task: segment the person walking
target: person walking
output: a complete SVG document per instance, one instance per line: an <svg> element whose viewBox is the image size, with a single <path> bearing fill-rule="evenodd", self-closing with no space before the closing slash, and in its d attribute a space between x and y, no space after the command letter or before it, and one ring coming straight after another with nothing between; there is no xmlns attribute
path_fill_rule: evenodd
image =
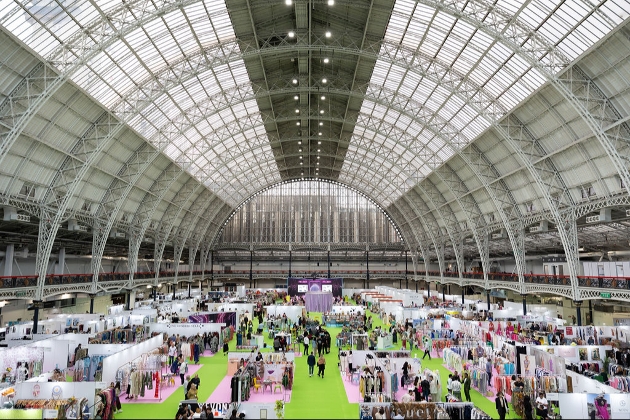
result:
<svg viewBox="0 0 630 420"><path fill-rule="evenodd" d="M499 391L496 398L495 399L495 403L496 407L499 417L500 420L505 420L506 414L509 413L509 409L508 404L506 399L501 391Z"/></svg>
<svg viewBox="0 0 630 420"><path fill-rule="evenodd" d="M314 368L316 364L316 359L312 351L309 356L307 358L307 362L309 370L309 377L312 377L314 372Z"/></svg>
<svg viewBox="0 0 630 420"><path fill-rule="evenodd" d="M184 383L185 375L187 372L187 363L185 359L181 353L179 356L179 373L182 386Z"/></svg>
<svg viewBox="0 0 630 420"><path fill-rule="evenodd" d="M432 341L431 339L427 337L425 342L424 345L424 351L423 360L427 355L429 356L429 360L431 360L431 357Z"/></svg>
<svg viewBox="0 0 630 420"><path fill-rule="evenodd" d="M188 390L189 389L188 384L190 383L191 377L190 375L187 375L185 380L183 384L184 394L184 399L186 399Z"/></svg>
<svg viewBox="0 0 630 420"><path fill-rule="evenodd" d="M308 355L309 345L309 339L308 335L305 335L303 341L304 346L304 350L303 354L306 355Z"/></svg>
<svg viewBox="0 0 630 420"><path fill-rule="evenodd" d="M486 371L488 379L488 386L490 389L491 385L491 380L493 371L493 367L491 362L490 359L487 359L486 364Z"/></svg>
<svg viewBox="0 0 630 420"><path fill-rule="evenodd" d="M170 348L169 346L168 353L168 364L171 365L172 365L175 360L177 353L177 349L174 341L171 341Z"/></svg>
<svg viewBox="0 0 630 420"><path fill-rule="evenodd" d="M324 356L322 356L324 355L320 356L317 363L318 365L318 376L324 377L325 365L326 362Z"/></svg>
<svg viewBox="0 0 630 420"><path fill-rule="evenodd" d="M463 386L465 397L467 402L471 402L470 392L471 380L468 374L469 373L464 373Z"/></svg>

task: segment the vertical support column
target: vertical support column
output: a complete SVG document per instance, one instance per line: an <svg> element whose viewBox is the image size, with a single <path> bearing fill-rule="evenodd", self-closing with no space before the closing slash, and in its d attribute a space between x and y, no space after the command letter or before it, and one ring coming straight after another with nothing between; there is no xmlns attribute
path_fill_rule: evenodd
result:
<svg viewBox="0 0 630 420"><path fill-rule="evenodd" d="M178 283L177 282L173 284L172 299L175 300L176 295L176 291Z"/></svg>
<svg viewBox="0 0 630 420"><path fill-rule="evenodd" d="M416 278L415 285L415 292L418 293L418 281Z"/></svg>
<svg viewBox="0 0 630 420"><path fill-rule="evenodd" d="M191 284L189 281L188 286L188 298L191 298Z"/></svg>
<svg viewBox="0 0 630 420"><path fill-rule="evenodd" d="M195 262L198 249L198 247L196 246L190 246L189 249L189 283L191 283L193 279L193 275ZM201 283L200 285L200 293L201 291Z"/></svg>
<svg viewBox="0 0 630 420"><path fill-rule="evenodd" d="M486 290L487 304L487 311L490 311L491 306L490 299L490 290Z"/></svg>
<svg viewBox="0 0 630 420"><path fill-rule="evenodd" d="M40 299L40 301L33 301L34 310L33 323L33 327L32 332L33 334L37 333L38 330L39 312L40 307L44 304L43 303Z"/></svg>
<svg viewBox="0 0 630 420"><path fill-rule="evenodd" d="M213 268L214 260L213 262L214 252L213 250L210 250L210 286L212 289L213 285L214 272Z"/></svg>
<svg viewBox="0 0 630 420"><path fill-rule="evenodd" d="M15 248L14 244L10 244L6 246L5 257L5 263L3 276L12 276L12 272L14 256L14 248Z"/></svg>
<svg viewBox="0 0 630 420"><path fill-rule="evenodd" d="M574 301L574 303L576 307L576 314L577 326L582 326L581 310L582 302L583 301Z"/></svg>
<svg viewBox="0 0 630 420"><path fill-rule="evenodd" d="M588 302L589 306L588 311L589 309L589 323L590 325L594 325L593 315L592 300L593 299L589 299Z"/></svg>
<svg viewBox="0 0 630 420"><path fill-rule="evenodd" d="M525 232L524 228L521 223L517 223L509 226L513 239L514 237L513 255L515 259L516 267L516 271L518 278L521 294L523 294L524 290L525 259Z"/></svg>
<svg viewBox="0 0 630 420"><path fill-rule="evenodd" d="M408 264L407 255L407 251L405 248L405 289L409 289L409 277L407 277L407 270L409 269L407 265ZM417 293L417 290L416 291Z"/></svg>
<svg viewBox="0 0 630 420"><path fill-rule="evenodd" d="M126 303L125 310L131 310L130 305L131 307L131 291L127 291L126 296Z"/></svg>
<svg viewBox="0 0 630 420"><path fill-rule="evenodd" d="M527 315L526 299L526 295L524 294L522 294L522 304L523 314L524 316Z"/></svg>
<svg viewBox="0 0 630 420"><path fill-rule="evenodd" d="M288 274L288 278L291 278L292 276L292 256L291 244L289 244L289 263Z"/></svg>
<svg viewBox="0 0 630 420"><path fill-rule="evenodd" d="M92 314L94 313L94 300L95 296L94 295L90 295L90 306L89 313Z"/></svg>
<svg viewBox="0 0 630 420"><path fill-rule="evenodd" d="M177 240L174 245L174 281L176 285L179 281L179 272L181 256L183 253L184 246L184 242L181 240ZM158 286L154 285L155 289Z"/></svg>
<svg viewBox="0 0 630 420"><path fill-rule="evenodd" d="M252 288L253 270L253 248L250 244L250 259L249 282L249 288Z"/></svg>
<svg viewBox="0 0 630 420"><path fill-rule="evenodd" d="M370 278L369 265L369 248L367 244L366 247L366 288L369 289L370 287L369 282Z"/></svg>
<svg viewBox="0 0 630 420"><path fill-rule="evenodd" d="M58 256L57 261L58 261L57 266L55 269L55 274L59 275L63 275L65 270L65 247L61 247L58 252Z"/></svg>
<svg viewBox="0 0 630 420"><path fill-rule="evenodd" d="M461 287L461 291L462 305L464 305L465 301L465 286L462 285Z"/></svg>
<svg viewBox="0 0 630 420"><path fill-rule="evenodd" d="M446 289L446 285L443 285L442 291L443 297L443 302L446 302L445 295Z"/></svg>
<svg viewBox="0 0 630 420"><path fill-rule="evenodd" d="M430 298L430 283L427 278L426 285L427 295L427 299Z"/></svg>
<svg viewBox="0 0 630 420"><path fill-rule="evenodd" d="M331 268L330 248L330 245L328 245L327 256L327 266L328 278L331 278L331 271L330 266Z"/></svg>

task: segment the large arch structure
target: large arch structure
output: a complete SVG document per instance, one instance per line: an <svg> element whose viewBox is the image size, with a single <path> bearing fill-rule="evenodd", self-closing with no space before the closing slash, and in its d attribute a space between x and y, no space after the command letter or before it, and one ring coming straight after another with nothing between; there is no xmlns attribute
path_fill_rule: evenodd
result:
<svg viewBox="0 0 630 420"><path fill-rule="evenodd" d="M579 248L605 252L596 238L600 230L626 229L630 192L627 59L630 55L627 12L613 0L594 6L583 0L566 1L560 9L547 11L540 2L507 2L500 7L487 1L377 0L369 3L344 1L296 0L292 3L231 0L210 3L199 0L132 1L108 10L97 1L78 8L63 8L42 16L25 1L6 0L0 20L3 45L0 77L5 87L0 96L0 194L7 222L19 212L37 233L36 298L42 299L53 251L70 230L91 233L91 293L98 292L103 260L119 233L128 241L129 288L133 286L140 251L154 244L153 259L158 269L166 248L178 265L186 247L193 265L200 249L204 263L226 218L241 202L276 183L303 177L341 182L373 198L399 225L412 256L415 279L455 281L444 276L448 262L456 263L458 285L467 284L466 265L478 259L482 277L475 282L489 289L492 258L510 253L517 282L509 287L522 294L545 290L527 283L526 255L564 254L569 279L560 293L578 301L596 296L582 286ZM624 252L630 245L615 238L609 249ZM546 235L548 241L542 245L530 237Z"/></svg>

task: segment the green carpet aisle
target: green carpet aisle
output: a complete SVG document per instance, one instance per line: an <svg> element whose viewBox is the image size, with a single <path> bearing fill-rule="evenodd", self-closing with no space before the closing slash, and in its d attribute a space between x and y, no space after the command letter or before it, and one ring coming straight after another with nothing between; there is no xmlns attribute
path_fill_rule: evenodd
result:
<svg viewBox="0 0 630 420"><path fill-rule="evenodd" d="M350 404L347 399L341 376L338 369L338 351L335 338L342 328L327 328L331 336L331 353L325 355L327 363L325 378L309 377L305 356L295 358L295 375L291 402L285 405L285 419L332 419L337 418L354 419L358 418L358 404ZM122 401L123 412L115 415L115 419L169 419L174 418L179 401L183 398L183 389L180 385L177 391L170 397L161 403L149 404L126 404ZM200 401L206 401L224 377L227 369L227 357L221 352L213 357L201 357L199 362L203 365L199 372L201 383L198 396ZM471 397L474 404L495 419L497 416L494 402L487 399L475 390L471 388ZM442 366L442 358L434 358L430 361L426 359L421 361L423 368L438 369L443 380L442 399L446 393L445 382L449 371ZM266 349L261 349L262 353L272 350L272 341L265 332ZM383 325L381 320L368 310L367 315L372 317L374 327ZM512 409L507 418L518 419ZM236 340L230 341L230 350L234 351ZM311 313L310 315L321 320L321 313ZM254 320L254 330L259 322Z"/></svg>
<svg viewBox="0 0 630 420"><path fill-rule="evenodd" d="M330 354L325 354L326 362L325 376L323 379L314 374L313 378L308 376L308 368L305 355L296 359L296 365L293 391L291 402L285 405L285 419L333 419L337 418L357 419L359 413L358 404L350 404L347 399L341 376L337 365L338 361L338 349L336 345L336 337L342 328L326 328L331 336L331 347ZM310 313L310 316L321 320L321 313Z"/></svg>

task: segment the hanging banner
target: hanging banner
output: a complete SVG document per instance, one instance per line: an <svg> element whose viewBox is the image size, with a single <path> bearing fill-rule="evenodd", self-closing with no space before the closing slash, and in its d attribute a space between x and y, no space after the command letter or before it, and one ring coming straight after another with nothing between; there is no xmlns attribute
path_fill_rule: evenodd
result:
<svg viewBox="0 0 630 420"><path fill-rule="evenodd" d="M535 356L527 356L523 355L520 357L521 365L521 375L526 377L530 377L535 376L536 361Z"/></svg>

